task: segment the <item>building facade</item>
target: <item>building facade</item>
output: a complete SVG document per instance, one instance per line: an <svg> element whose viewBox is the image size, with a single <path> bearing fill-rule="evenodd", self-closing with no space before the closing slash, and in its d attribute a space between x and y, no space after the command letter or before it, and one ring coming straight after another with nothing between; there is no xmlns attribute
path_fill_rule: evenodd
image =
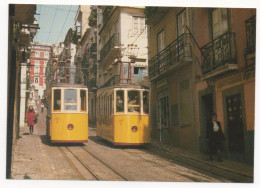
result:
<svg viewBox="0 0 260 188"><path fill-rule="evenodd" d="M51 45L45 44L40 44L36 43L31 46L32 54L31 52L30 63L31 67L30 68L30 74L31 86L33 89L32 96L30 96L34 99L43 99L44 97L44 92L46 89L46 77L45 70L46 72L47 63L50 57L51 47Z"/></svg>
<svg viewBox="0 0 260 188"><path fill-rule="evenodd" d="M151 82L151 119L153 129L152 134L153 139L163 142L169 143L177 147L197 152L205 153L206 143L205 135L207 126L213 112L217 113L226 137L225 146L225 154L226 158L243 161L249 163L253 161L254 119L254 87L255 83L254 79L255 61L255 9L190 8L156 7L146 7L145 11L147 18L149 38L149 79Z"/></svg>
<svg viewBox="0 0 260 188"><path fill-rule="evenodd" d="M21 63L26 63L26 61L29 56L28 48L30 47L30 43L35 35L38 25L34 23L34 16L36 9L36 5L9 4L8 34L8 94L7 99L8 103L7 112L8 115L7 120L7 135L6 174L6 178L11 178L12 162L13 156L13 152L16 145L16 141L19 139L19 135L20 99Z"/></svg>
<svg viewBox="0 0 260 188"><path fill-rule="evenodd" d="M148 46L147 32L145 24L144 7L130 7L108 6L98 6L97 11L97 58L98 62L97 75L97 87L99 88L117 84L121 81L123 83L132 83L142 85L148 85L148 76L147 72L148 58L148 51L147 44ZM132 60L134 56L134 62L130 67L128 62Z"/></svg>

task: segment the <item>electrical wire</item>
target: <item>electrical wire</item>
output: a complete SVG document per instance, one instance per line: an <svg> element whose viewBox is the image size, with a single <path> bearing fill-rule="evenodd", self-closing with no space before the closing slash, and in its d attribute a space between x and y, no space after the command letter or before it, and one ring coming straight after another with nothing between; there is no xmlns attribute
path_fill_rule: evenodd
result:
<svg viewBox="0 0 260 188"><path fill-rule="evenodd" d="M68 10L66 18L61 29L58 37L57 36L56 44L57 42L60 37L62 31L66 22L67 22L68 16L71 10L72 6L71 4L69 11Z"/></svg>
<svg viewBox="0 0 260 188"><path fill-rule="evenodd" d="M51 33L52 29L56 15L58 6L57 4L54 16L54 20L53 18L51 27L50 31ZM50 34L48 35L47 44L49 41Z"/></svg>

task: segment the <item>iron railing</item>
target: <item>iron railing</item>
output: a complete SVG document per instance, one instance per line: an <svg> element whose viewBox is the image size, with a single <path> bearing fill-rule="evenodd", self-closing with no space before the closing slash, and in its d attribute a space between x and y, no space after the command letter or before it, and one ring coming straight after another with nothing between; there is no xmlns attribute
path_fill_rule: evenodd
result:
<svg viewBox="0 0 260 188"><path fill-rule="evenodd" d="M250 53L255 51L256 39L256 16L254 16L244 22L246 23L246 35L247 49L247 53Z"/></svg>
<svg viewBox="0 0 260 188"><path fill-rule="evenodd" d="M106 6L106 7L103 12L102 14L103 16L103 23L106 23L109 17L111 12L112 12L113 8L113 6Z"/></svg>
<svg viewBox="0 0 260 188"><path fill-rule="evenodd" d="M117 33L113 34L113 35L104 46L100 52L100 61L102 62L109 52L114 48L117 43L118 45L119 39L119 35L120 34Z"/></svg>
<svg viewBox="0 0 260 188"><path fill-rule="evenodd" d="M236 64L237 62L236 46L235 33L232 33L228 32L220 36L207 44L201 48L202 56L202 73L205 74L216 69L217 68L222 65L229 64Z"/></svg>
<svg viewBox="0 0 260 188"><path fill-rule="evenodd" d="M97 43L92 43L91 47L90 48L90 56L92 57L96 56L97 52Z"/></svg>
<svg viewBox="0 0 260 188"><path fill-rule="evenodd" d="M188 41L188 34L183 34L180 36L155 56L149 60L149 77L152 78L156 76L160 75L166 72L166 71L177 63L182 61L183 60L188 57L191 57L191 50L190 45Z"/></svg>

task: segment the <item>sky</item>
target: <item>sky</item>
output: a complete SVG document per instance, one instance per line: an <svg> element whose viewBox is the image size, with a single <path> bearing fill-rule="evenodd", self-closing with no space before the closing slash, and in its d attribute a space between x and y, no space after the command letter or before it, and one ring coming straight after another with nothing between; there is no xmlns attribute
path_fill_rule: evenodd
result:
<svg viewBox="0 0 260 188"><path fill-rule="evenodd" d="M76 14L78 9L78 5L49 5L37 4L37 6L35 18L39 25L40 29L39 28L36 35L34 38L34 42L42 43L46 44L52 44L56 43L63 42L68 31L68 30L74 26L74 22Z"/></svg>

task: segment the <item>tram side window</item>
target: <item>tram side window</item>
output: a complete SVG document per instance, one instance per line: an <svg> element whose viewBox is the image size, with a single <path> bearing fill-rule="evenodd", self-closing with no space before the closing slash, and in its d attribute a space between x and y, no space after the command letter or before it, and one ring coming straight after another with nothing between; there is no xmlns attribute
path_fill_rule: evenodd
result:
<svg viewBox="0 0 260 188"><path fill-rule="evenodd" d="M116 112L124 112L124 90L119 90L117 91L116 92Z"/></svg>
<svg viewBox="0 0 260 188"><path fill-rule="evenodd" d="M140 91L133 90L129 90L131 91L128 91L128 112L140 112Z"/></svg>
<svg viewBox="0 0 260 188"><path fill-rule="evenodd" d="M67 110L77 110L77 90L73 89L67 89L65 90L64 91L64 109Z"/></svg>
<svg viewBox="0 0 260 188"><path fill-rule="evenodd" d="M80 90L80 94L81 104L81 111L86 111L87 110L86 105L87 107L86 100L86 90Z"/></svg>
<svg viewBox="0 0 260 188"><path fill-rule="evenodd" d="M61 90L59 89L55 89L54 92L54 97L53 106L53 110L61 110Z"/></svg>
<svg viewBox="0 0 260 188"><path fill-rule="evenodd" d="M149 114L149 92L147 91L143 91L143 113L148 114Z"/></svg>

